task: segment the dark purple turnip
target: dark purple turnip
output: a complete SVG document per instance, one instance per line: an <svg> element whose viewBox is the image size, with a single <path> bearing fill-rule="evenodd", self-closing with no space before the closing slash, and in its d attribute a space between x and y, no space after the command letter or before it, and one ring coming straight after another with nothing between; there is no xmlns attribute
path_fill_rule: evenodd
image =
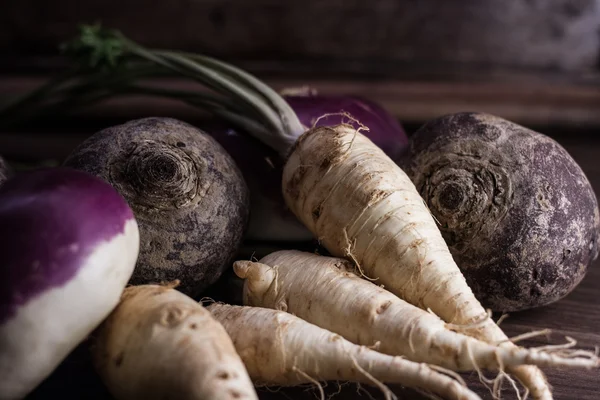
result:
<svg viewBox="0 0 600 400"><path fill-rule="evenodd" d="M85 339L116 306L135 266L139 245L139 232L133 213L125 201L110 185L89 174L65 168L54 168L21 173L6 181L0 188L0 249L2 261L0 265L0 399L22 398L44 380L77 345Z"/></svg>
<svg viewBox="0 0 600 400"><path fill-rule="evenodd" d="M515 311L547 305L560 299L573 290L583 278L590 263L597 258L600 223L597 199L588 180L581 169L563 147L549 137L495 116L477 113L459 113L434 119L421 127L411 139L410 158L405 168L436 219L454 257L474 292L483 305L497 311Z"/></svg>
<svg viewBox="0 0 600 400"><path fill-rule="evenodd" d="M91 173L109 182L123 195L133 209L140 228L141 241L139 260L131 280L131 284L159 283L163 281L181 280L179 290L190 296L197 296L219 278L222 273L230 264L241 245L249 211L249 193L241 173L230 156L213 138L189 124L171 118L144 118L102 130L81 143L65 161L65 165Z"/></svg>
<svg viewBox="0 0 600 400"><path fill-rule="evenodd" d="M281 190L282 171L284 160L275 151L265 144L253 138L245 132L228 127L223 124L205 128L207 132L217 140L228 152L239 166L250 189L251 197L251 212L249 226L246 238L251 240L272 241L309 241L314 237L289 210L285 204ZM347 112L370 129L362 132L393 159L397 161L408 145L408 137L399 122L380 106L372 101L354 96L319 95L308 92L303 95L288 95L284 97L296 114L303 125L309 127L316 123L317 126L331 126L346 122L358 128L357 124L339 113ZM322 118L325 114L333 114Z"/></svg>

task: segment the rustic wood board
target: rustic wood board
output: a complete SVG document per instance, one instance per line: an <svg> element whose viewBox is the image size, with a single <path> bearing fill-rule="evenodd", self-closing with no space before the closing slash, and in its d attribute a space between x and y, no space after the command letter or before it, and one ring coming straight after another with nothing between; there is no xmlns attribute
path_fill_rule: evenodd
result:
<svg viewBox="0 0 600 400"><path fill-rule="evenodd" d="M356 70L377 74L380 64L400 65L407 61L446 68L450 64L472 64L485 68L491 66L512 66L574 71L596 68L600 39L596 33L600 24L600 0L547 0L543 1L521 0L489 1L456 0L449 2L422 0L418 2L387 0L367 2L360 0L329 1L319 0L173 0L167 2L153 2L150 8L144 0L102 0L46 2L35 0L3 0L0 16L0 49L5 57L7 66L27 66L38 69L45 63L40 57L55 54L57 45L75 34L78 24L100 21L108 27L122 29L125 34L148 46L171 47L203 52L233 60L268 60L279 64L290 60L290 64L306 62L312 64L314 74L335 65L338 74Z"/></svg>
<svg viewBox="0 0 600 400"><path fill-rule="evenodd" d="M498 74L495 78L490 75L471 76L471 80L455 77L436 81L396 79L321 79L306 77L286 78L258 75L268 84L277 90L310 86L319 92L334 95L345 95L350 94L365 97L380 104L403 123L416 124L446 114L463 111L487 112L527 126L539 127L543 131L560 129L571 135L583 130L600 130L600 75L581 76L579 81L555 80L551 83L535 74ZM146 97L122 97L76 112L76 118L38 124L37 133L32 130L26 132L20 131L11 135L6 132L0 136L0 148L6 155L38 157L53 151L64 156L80 138L78 133L88 134L118 121L149 116L168 116L194 123L202 119L203 115L199 110L172 100ZM0 105L43 84L48 77L15 74L0 76ZM152 82L165 87L189 90L204 90L201 86L179 79L158 79ZM48 129L53 129L53 135L47 135ZM82 125L86 131L81 132Z"/></svg>
<svg viewBox="0 0 600 400"><path fill-rule="evenodd" d="M553 343L561 343L566 335L575 338L581 348L592 349L600 343L600 260L596 260L591 267L585 279L570 295L553 305L510 315L501 325L509 336L547 328L553 329L553 333L549 340ZM45 382L30 396L28 400L57 398L66 399L111 399L93 371L89 362L86 344L84 344ZM544 368L553 387L556 400L597 400L600 396L600 372L596 370L591 371ZM555 137L580 164L590 180L598 197L600 193L600 164L598 160L600 153L600 137L593 135L573 135L568 133ZM313 387L279 389L275 392L264 389L259 391L261 400L289 399L294 400L314 399L318 397L318 391ZM369 395L377 399L383 398L377 390L359 391L356 385L345 384L340 389L336 383L329 383L325 390L328 395L334 395L333 399L369 399ZM491 395L480 383L476 374L464 374L467 383L485 400L492 399ZM419 400L425 398L413 391L397 387L392 387L400 400ZM269 245L248 243L244 253L256 251L260 252L269 251ZM523 342L526 346L535 346L549 343L545 336ZM504 399L511 400L518 399L507 387L504 392ZM79 141L85 135L74 135ZM46 149L51 153L57 149ZM488 372L487 377L494 376Z"/></svg>

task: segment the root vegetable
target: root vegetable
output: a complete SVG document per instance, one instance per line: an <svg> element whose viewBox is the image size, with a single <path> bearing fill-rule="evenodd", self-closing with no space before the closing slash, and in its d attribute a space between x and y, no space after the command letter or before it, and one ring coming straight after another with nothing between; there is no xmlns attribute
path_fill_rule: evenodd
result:
<svg viewBox="0 0 600 400"><path fill-rule="evenodd" d="M250 189L251 197L251 209L249 227L245 239L271 241L309 241L313 239L313 235L289 210L284 201L281 190L281 176L285 160L267 145L232 127L214 124L206 129L229 153L239 166ZM307 127L337 125L345 121L351 123L341 112L346 110L371 129L364 133L392 159L397 160L408 146L407 136L399 123L384 109L372 101L354 96L338 96L317 94L314 89L306 90L286 90L285 98L295 112L302 124Z"/></svg>
<svg viewBox="0 0 600 400"><path fill-rule="evenodd" d="M332 380L351 381L380 387L388 399L392 397L390 391L383 383L397 384L430 392L448 399L475 400L480 398L456 380L426 365L383 354L363 346L358 346L327 330L320 328L286 312L257 307L246 307L215 303L206 307L226 329L255 384L267 385L288 386Z"/></svg>
<svg viewBox="0 0 600 400"><path fill-rule="evenodd" d="M181 281L180 291L191 296L196 296L217 280L230 263L241 245L249 211L249 194L241 173L231 158L215 140L201 131L183 122L168 118L144 118L106 129L90 137L70 154L65 165L91 173L109 182L124 196L134 211L140 227L141 243L139 260L131 280L132 284L158 283L177 279Z"/></svg>
<svg viewBox="0 0 600 400"><path fill-rule="evenodd" d="M437 225L409 177L380 149L361 133L366 127L357 129L348 124L306 130L291 107L281 96L255 77L229 64L199 54L147 49L125 37L119 32L97 26L83 27L82 36L66 46L80 59L96 65L108 66L103 73L110 75L111 71L120 71L114 65L134 59L160 71L179 74L192 78L211 89L210 94L180 93L182 98L234 124L263 142L287 159L283 174L283 191L286 204L332 255L353 259L362 269L363 273L414 305L432 310L447 322L468 326L486 316L486 311L477 300L451 255ZM511 370L530 392L535 400L547 400L552 398L550 387L541 371L533 366L522 366ZM504 332L489 318L474 329L465 329L464 332L493 344L504 342L506 346L512 346ZM118 49L106 55L105 48Z"/></svg>
<svg viewBox="0 0 600 400"><path fill-rule="evenodd" d="M132 211L124 200L110 185L87 173L63 168L53 168L21 173L4 183L0 189L0 243L2 258L0 265L0 399L18 399L24 397L46 378L75 347L87 337L116 306L135 265L139 247L139 233Z"/></svg>
<svg viewBox="0 0 600 400"><path fill-rule="evenodd" d="M332 255L353 260L361 269L362 273L406 301L424 309L430 309L447 322L468 327L488 314L477 300L451 255L436 223L410 179L398 166L369 140L352 127L342 125L334 128L323 127L310 130L301 136L294 147L284 168L283 181L284 198L292 211L311 231ZM553 398L546 379L540 370L531 366L508 368L531 393L534 399L545 400ZM503 342L505 346L512 346L504 333L490 318L475 329L462 329L465 333L493 344Z"/></svg>
<svg viewBox="0 0 600 400"><path fill-rule="evenodd" d="M404 356L413 361L430 363L457 371L464 371L484 369L497 370L505 366L515 366L523 364L590 368L599 366L597 357L590 353L583 357L571 358L549 352L490 344L451 330L458 328L449 325L433 314L407 303L386 290L354 274L354 265L345 259L323 256L291 250L274 252L257 262L235 261L234 267L236 274L246 280L244 284L244 305L269 308L286 311L322 328L338 333L351 342L362 345L372 346L380 342L378 350L387 354Z"/></svg>
<svg viewBox="0 0 600 400"><path fill-rule="evenodd" d="M225 330L202 305L180 292L169 287L154 285L129 286L123 294L121 302L99 328L92 349L95 367L110 391L118 400L152 399L204 400L257 399L256 393L245 368Z"/></svg>
<svg viewBox="0 0 600 400"><path fill-rule="evenodd" d="M600 220L597 200L589 181L577 163L560 144L546 136L501 118L481 113L458 113L434 119L419 129L412 138L410 157L406 170L434 216L453 256L474 293L484 306L497 311L515 311L547 305L562 298L573 290L584 277L589 264L599 256Z"/></svg>

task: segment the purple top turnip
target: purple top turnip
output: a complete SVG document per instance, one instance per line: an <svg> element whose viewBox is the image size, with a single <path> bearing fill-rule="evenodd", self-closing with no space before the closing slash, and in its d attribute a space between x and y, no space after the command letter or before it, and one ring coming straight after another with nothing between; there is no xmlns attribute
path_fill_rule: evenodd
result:
<svg viewBox="0 0 600 400"><path fill-rule="evenodd" d="M285 161L273 149L244 132L221 125L206 127L207 132L217 140L229 153L239 166L250 189L251 197L251 210L249 227L245 238L252 240L281 241L307 241L313 239L312 235L286 207L281 191L282 169ZM307 127L315 126L332 126L344 122L352 124L356 129L360 126L339 113L346 112L368 127L370 131L362 131L368 137L389 156L397 161L408 146L408 137L398 121L379 105L369 100L354 96L319 95L312 93L283 96L296 114L303 125Z"/></svg>
<svg viewBox="0 0 600 400"><path fill-rule="evenodd" d="M65 168L51 168L22 173L6 181L0 188L0 242L2 257L0 268L0 399L23 398L54 370L58 365L118 304L121 294L131 275L138 255L139 237L137 225L132 211L124 200L110 185L89 174Z"/></svg>
<svg viewBox="0 0 600 400"><path fill-rule="evenodd" d="M150 284L178 280L182 283L176 289L192 297L198 296L221 276L223 271L229 267L242 242L247 223L249 208L248 189L241 173L229 154L211 137L200 130L184 122L169 118L143 118L105 129L89 137L74 150L65 161L65 165L96 175L109 183L123 195L133 210L140 228L141 244L138 262L130 282L134 284Z"/></svg>

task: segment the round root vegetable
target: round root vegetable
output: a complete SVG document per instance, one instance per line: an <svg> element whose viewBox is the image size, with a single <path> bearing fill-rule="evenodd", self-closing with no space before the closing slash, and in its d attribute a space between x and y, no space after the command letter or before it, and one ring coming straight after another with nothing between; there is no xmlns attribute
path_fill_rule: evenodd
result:
<svg viewBox="0 0 600 400"><path fill-rule="evenodd" d="M99 328L92 347L94 365L112 395L119 400L155 399L204 400L257 399L253 385L226 331L202 305L180 292L169 287L154 285L129 286L124 292L120 303Z"/></svg>
<svg viewBox="0 0 600 400"><path fill-rule="evenodd" d="M458 113L437 118L422 126L413 137L410 158L406 171L437 220L444 239L473 292L483 305L498 311L515 311L551 304L571 292L583 278L589 265L599 254L600 220L597 199L585 174L564 148L551 138L495 116L478 113Z"/></svg>
<svg viewBox="0 0 600 400"><path fill-rule="evenodd" d="M310 253L286 250L273 253L261 259L258 263L247 261L235 261L234 266L236 274L246 280L244 286L244 305L276 309L286 311L320 327L339 334L348 340L359 345L372 346L379 342L378 351L388 354L404 356L413 361L429 363L457 371L465 371L485 369L502 371L503 367L525 364L587 368L598 367L598 358L592 353L583 353L584 357L569 357L533 349L492 345L449 329L453 328L433 314L407 303L386 290L354 274L354 264L344 259L321 256Z"/></svg>
<svg viewBox="0 0 600 400"><path fill-rule="evenodd" d="M22 173L9 180L0 187L0 242L2 257L0 265L0 400L23 398L48 376L60 363L115 307L135 265L139 246L138 228L132 212L125 201L111 186L97 178L83 172L62 168L54 168Z"/></svg>
<svg viewBox="0 0 600 400"><path fill-rule="evenodd" d="M392 398L391 391L382 383L400 384L404 386L430 392L446 399L475 400L480 398L458 381L426 365L383 354L363 346L358 346L327 330L320 328L286 312L264 308L235 306L216 303L206 307L224 327L230 336L251 377L255 384L266 385L288 386L332 380L357 382L380 387L388 399Z"/></svg>
<svg viewBox="0 0 600 400"><path fill-rule="evenodd" d="M139 260L131 280L132 284L158 283L177 279L181 281L180 291L191 296L196 296L218 279L241 245L248 216L249 193L242 176L232 159L215 140L201 131L183 122L167 118L144 118L106 129L90 137L71 153L64 165L89 172L102 178L114 186L126 199L134 211L140 227L141 243Z"/></svg>

